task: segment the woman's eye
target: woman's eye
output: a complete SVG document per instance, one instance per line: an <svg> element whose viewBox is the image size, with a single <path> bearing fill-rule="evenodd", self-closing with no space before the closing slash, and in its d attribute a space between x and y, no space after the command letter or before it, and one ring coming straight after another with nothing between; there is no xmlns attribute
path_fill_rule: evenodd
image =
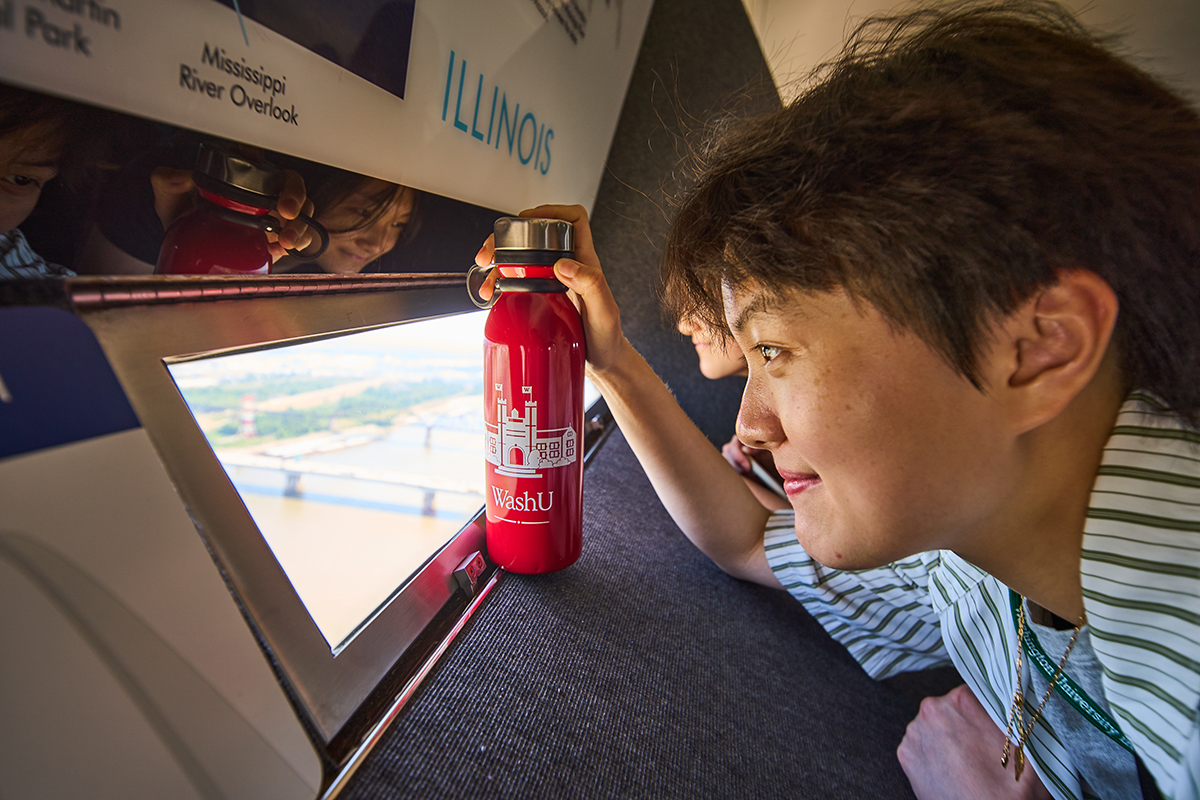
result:
<svg viewBox="0 0 1200 800"><path fill-rule="evenodd" d="M28 176L15 174L13 175L6 176L5 180L14 184L19 187L33 186L40 189L42 184L36 179Z"/></svg>
<svg viewBox="0 0 1200 800"><path fill-rule="evenodd" d="M754 348L758 351L763 360L764 364L768 364L781 353L781 349L771 345L759 345Z"/></svg>

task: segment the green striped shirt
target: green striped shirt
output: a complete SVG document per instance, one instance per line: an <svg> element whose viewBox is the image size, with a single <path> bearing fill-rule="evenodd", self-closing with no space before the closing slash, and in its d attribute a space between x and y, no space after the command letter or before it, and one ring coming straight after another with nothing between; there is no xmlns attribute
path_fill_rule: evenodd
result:
<svg viewBox="0 0 1200 800"><path fill-rule="evenodd" d="M1134 393L1123 406L1106 448L1091 496L1083 540L1082 587L1093 647L1103 669L1103 685L1112 713L1168 799L1200 800L1200 478L1200 437L1149 395ZM850 572L829 569L811 560L795 539L793 511L773 514L764 539L768 561L782 584L876 678L952 662L999 727L1004 729L1014 688L1016 631L1009 608L1007 586L949 551L924 553L878 569ZM1083 798L1071 757L1046 724L1038 723L1025 750L1046 787L1060 800ZM1023 690L1032 697L1030 671L1025 670Z"/></svg>

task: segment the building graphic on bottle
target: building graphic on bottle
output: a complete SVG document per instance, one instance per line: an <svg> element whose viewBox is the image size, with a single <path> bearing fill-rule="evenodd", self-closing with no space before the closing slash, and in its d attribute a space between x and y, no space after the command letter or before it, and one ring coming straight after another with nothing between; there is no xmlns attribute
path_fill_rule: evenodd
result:
<svg viewBox="0 0 1200 800"><path fill-rule="evenodd" d="M495 384L497 412L496 424L487 423L485 447L487 461L494 465L496 474L514 477L541 477L540 470L566 466L575 462L577 457L577 434L573 427L538 429L538 402L532 399L532 386L522 386L522 394L526 395L523 413L514 406L510 411L508 398L504 397L502 384Z"/></svg>

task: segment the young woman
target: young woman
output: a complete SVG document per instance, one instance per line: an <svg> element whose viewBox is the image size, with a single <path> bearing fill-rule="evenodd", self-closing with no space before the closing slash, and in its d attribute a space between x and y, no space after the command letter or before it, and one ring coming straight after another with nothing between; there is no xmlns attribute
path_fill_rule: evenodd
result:
<svg viewBox="0 0 1200 800"><path fill-rule="evenodd" d="M952 662L967 685L923 703L897 753L918 798L1200 798L1200 315L1200 117L1186 102L1111 51L1058 6L1046 2L964 3L866 22L814 87L780 112L721 129L673 223L664 262L665 285L680 317L704 320L715 336L730 335L747 359L749 375L736 430L742 443L771 451L792 507L771 515L683 413L667 389L625 339L581 207L543 206L525 213L569 219L576 227L576 259L557 262L556 274L578 297L588 339L589 372L669 512L684 533L726 573L791 592L874 678Z"/></svg>

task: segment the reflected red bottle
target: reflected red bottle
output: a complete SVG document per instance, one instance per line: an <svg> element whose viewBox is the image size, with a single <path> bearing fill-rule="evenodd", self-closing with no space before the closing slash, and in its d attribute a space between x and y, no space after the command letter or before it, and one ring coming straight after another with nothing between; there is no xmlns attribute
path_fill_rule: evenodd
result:
<svg viewBox="0 0 1200 800"><path fill-rule="evenodd" d="M284 172L270 163L253 159L209 143L200 144L193 177L196 184L193 208L172 223L161 246L155 274L185 275L266 275L273 264L267 233L281 233L282 223L268 214L276 205L284 184ZM323 227L306 215L299 215L321 242L317 253L304 254L289 249L293 257L309 260L319 257L327 247L328 237Z"/></svg>
<svg viewBox="0 0 1200 800"><path fill-rule="evenodd" d="M193 275L268 275L273 262L265 233L258 229L234 222L216 215L205 208L197 207L175 221L169 229L162 245L156 270L156 274ZM198 197L210 203L240 214L256 217L266 216L268 210L238 203L199 188Z"/></svg>
<svg viewBox="0 0 1200 800"><path fill-rule="evenodd" d="M573 230L569 223L545 219L503 218L495 222L496 260L499 276L485 328L484 367L487 547L490 558L505 570L527 574L551 572L572 565L580 555L582 543L582 450L585 343L580 317L566 293L566 287L554 278L553 264L559 258L572 256Z"/></svg>

